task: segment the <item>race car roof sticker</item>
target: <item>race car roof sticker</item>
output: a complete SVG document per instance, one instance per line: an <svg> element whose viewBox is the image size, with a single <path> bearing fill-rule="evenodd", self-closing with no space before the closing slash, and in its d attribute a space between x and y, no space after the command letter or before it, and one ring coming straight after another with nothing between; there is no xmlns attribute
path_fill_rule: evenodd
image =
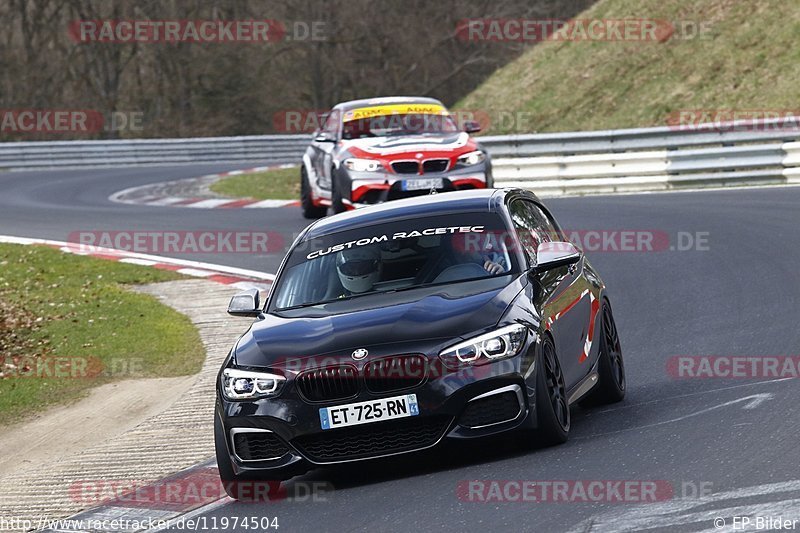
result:
<svg viewBox="0 0 800 533"><path fill-rule="evenodd" d="M343 121L346 122L379 116L392 115L415 114L425 114L450 115L444 106L436 104L418 104L409 103L407 104L394 104L365 107L347 111L343 115Z"/></svg>

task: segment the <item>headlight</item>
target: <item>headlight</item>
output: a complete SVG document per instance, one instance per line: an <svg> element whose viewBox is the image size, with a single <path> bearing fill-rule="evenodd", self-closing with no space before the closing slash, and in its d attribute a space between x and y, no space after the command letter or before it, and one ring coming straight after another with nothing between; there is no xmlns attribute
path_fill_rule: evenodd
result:
<svg viewBox="0 0 800 533"><path fill-rule="evenodd" d="M359 159L351 158L345 160L344 165L349 170L359 172L373 172L381 170L381 165L379 161L367 159Z"/></svg>
<svg viewBox="0 0 800 533"><path fill-rule="evenodd" d="M223 381L222 386L225 397L231 400L254 399L279 395L285 381L285 377L276 374L248 371L230 368L223 369Z"/></svg>
<svg viewBox="0 0 800 533"><path fill-rule="evenodd" d="M473 151L458 157L457 164L465 166L470 166L478 164L482 162L486 159L486 154L479 150L477 151Z"/></svg>
<svg viewBox="0 0 800 533"><path fill-rule="evenodd" d="M441 352L439 356L448 367L461 367L467 364L483 364L491 361L517 356L525 344L527 329L523 324L514 324L468 340L451 347Z"/></svg>

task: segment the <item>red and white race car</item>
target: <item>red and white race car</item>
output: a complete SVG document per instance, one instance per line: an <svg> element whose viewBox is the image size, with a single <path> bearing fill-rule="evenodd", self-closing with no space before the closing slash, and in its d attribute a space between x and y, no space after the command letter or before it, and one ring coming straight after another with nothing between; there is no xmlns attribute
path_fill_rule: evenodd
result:
<svg viewBox="0 0 800 533"><path fill-rule="evenodd" d="M328 113L303 157L301 176L301 206L305 218L319 218L326 214L329 206L336 213L389 200L440 192L493 187L490 156L469 134L480 130L479 123L468 121L460 128L442 103L435 99L418 97L388 97L351 101L338 104Z"/></svg>

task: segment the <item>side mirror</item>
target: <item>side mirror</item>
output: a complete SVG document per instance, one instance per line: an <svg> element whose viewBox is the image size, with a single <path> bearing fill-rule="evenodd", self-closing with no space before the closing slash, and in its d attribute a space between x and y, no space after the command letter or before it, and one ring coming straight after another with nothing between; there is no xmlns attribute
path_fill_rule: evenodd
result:
<svg viewBox="0 0 800 533"><path fill-rule="evenodd" d="M329 133L321 132L315 136L314 141L317 142L336 142L335 138L332 137Z"/></svg>
<svg viewBox="0 0 800 533"><path fill-rule="evenodd" d="M541 242L537 248L537 263L535 267L535 272L543 272L576 263L581 259L582 254L571 242Z"/></svg>
<svg viewBox="0 0 800 533"><path fill-rule="evenodd" d="M260 304L260 295L258 289L251 289L237 293L231 299L227 311L229 315L244 317L256 317L261 313Z"/></svg>
<svg viewBox="0 0 800 533"><path fill-rule="evenodd" d="M464 122L463 128L465 132L470 133L475 133L480 132L482 128L479 122L469 120Z"/></svg>

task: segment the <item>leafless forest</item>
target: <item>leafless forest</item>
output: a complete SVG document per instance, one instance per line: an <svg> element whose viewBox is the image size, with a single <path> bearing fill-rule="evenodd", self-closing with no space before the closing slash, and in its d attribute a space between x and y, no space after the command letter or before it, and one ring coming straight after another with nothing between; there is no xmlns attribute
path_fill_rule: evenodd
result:
<svg viewBox="0 0 800 533"><path fill-rule="evenodd" d="M141 116L141 128L135 131L101 131L87 137L154 137L256 134L275 132L273 117L285 109L324 109L340 100L394 94L431 95L451 105L480 84L485 77L522 52L522 44L464 41L455 34L458 21L469 18L512 17L565 18L585 8L591 0L491 0L465 1L395 0L216 0L145 0L112 3L101 0L2 0L0 7L3 32L0 36L0 109L92 109L104 114L135 113ZM264 20L277 20L294 33L279 42L244 42L222 43L82 42L70 37L70 23L88 20ZM304 38L300 31L314 23L322 31ZM21 138L53 138L52 134L33 134ZM4 133L4 141L20 137Z"/></svg>

